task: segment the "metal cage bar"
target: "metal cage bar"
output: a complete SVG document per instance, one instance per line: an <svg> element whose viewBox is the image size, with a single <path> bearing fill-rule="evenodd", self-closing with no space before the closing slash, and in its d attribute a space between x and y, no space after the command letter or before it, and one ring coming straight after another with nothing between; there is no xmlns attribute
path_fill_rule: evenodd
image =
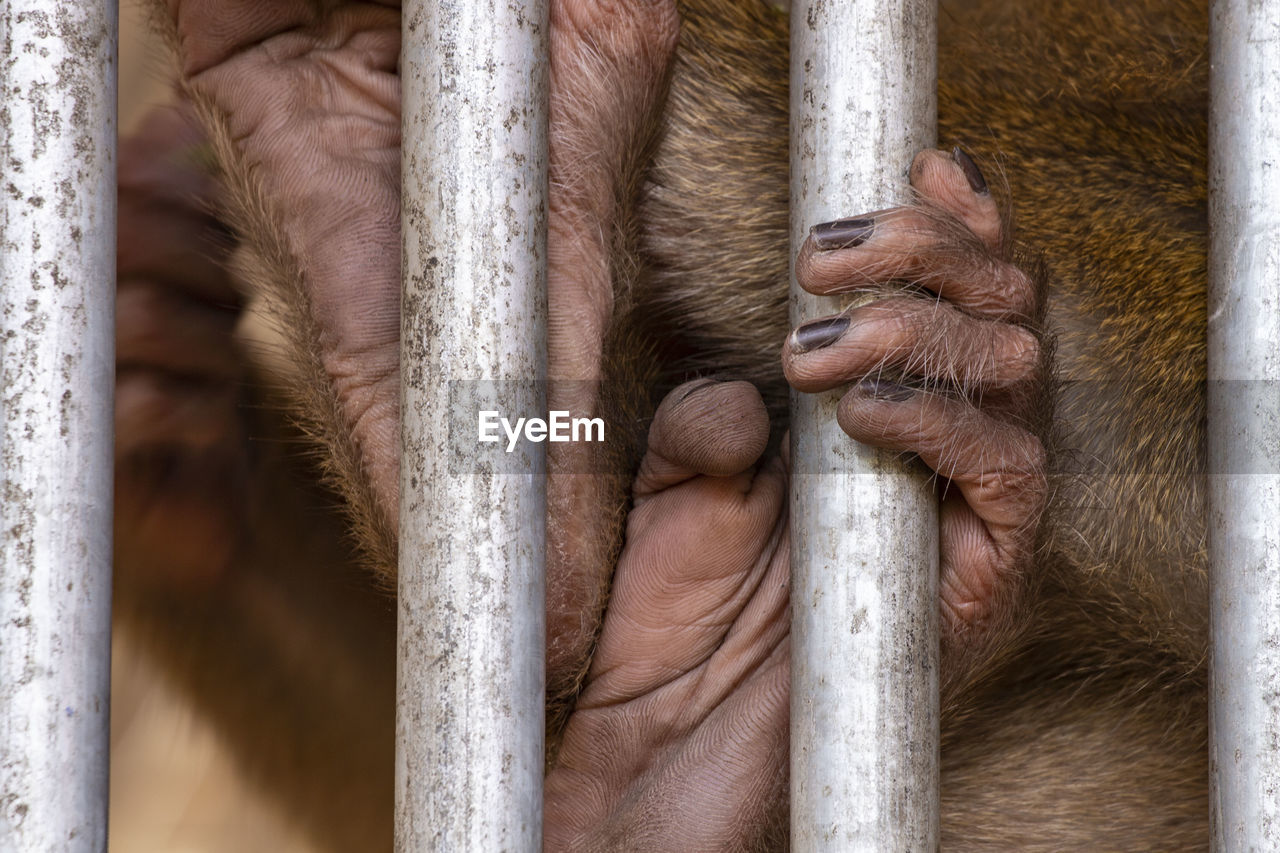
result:
<svg viewBox="0 0 1280 853"><path fill-rule="evenodd" d="M1280 850L1280 4L1237 0L1213 0L1210 27L1211 78L1209 212L1211 227L1209 259L1208 366L1209 555L1211 576L1210 752L1212 840L1217 851Z"/></svg>
<svg viewBox="0 0 1280 853"><path fill-rule="evenodd" d="M548 20L546 0L411 0L404 5L402 58L402 405L395 845L397 850L536 850L541 845L544 703L544 633L545 459L541 444L522 444L515 453L477 440L479 411L512 418L545 413L546 337L545 246L546 241Z"/></svg>
<svg viewBox="0 0 1280 853"><path fill-rule="evenodd" d="M794 851L934 850L938 844L937 507L932 488L919 472L906 470L895 457L853 443L835 422L839 394L792 394L792 548L791 837ZM898 204L907 198L907 170L915 152L934 143L936 131L936 0L795 0L791 15L791 228L793 258L814 224ZM791 324L840 311L845 303L809 295L797 287L792 271Z"/></svg>
<svg viewBox="0 0 1280 853"><path fill-rule="evenodd" d="M5 100L0 112L0 171L5 189L0 197L0 336L2 421L0 432L0 836L0 850L105 851L107 842L114 340L117 17L113 0L0 0L0 82Z"/></svg>

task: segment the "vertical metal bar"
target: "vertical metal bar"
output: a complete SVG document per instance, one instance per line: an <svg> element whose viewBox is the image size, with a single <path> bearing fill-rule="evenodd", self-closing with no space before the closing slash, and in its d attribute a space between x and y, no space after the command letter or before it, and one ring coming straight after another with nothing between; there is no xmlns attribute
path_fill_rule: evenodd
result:
<svg viewBox="0 0 1280 853"><path fill-rule="evenodd" d="M938 848L937 498L923 476L906 470L895 457L853 443L835 422L839 394L792 394L792 560L791 839L795 851L934 850ZM934 143L936 131L936 0L795 0L791 18L791 226L793 258L814 224L898 204L907 198L907 170L915 152ZM792 272L791 324L842 310L841 301L807 295L797 286Z"/></svg>
<svg viewBox="0 0 1280 853"><path fill-rule="evenodd" d="M544 622L545 459L541 444L522 443L516 452L477 440L479 411L495 411L500 417L545 416L547 109L548 8L544 0L411 0L404 5L402 68L403 137L402 446L399 581L399 640L396 781L396 850L537 850L541 844L544 702Z"/></svg>
<svg viewBox="0 0 1280 853"><path fill-rule="evenodd" d="M1210 671L1211 799L1215 851L1280 851L1280 4L1250 0L1214 0L1210 28L1211 76L1209 209L1211 228L1209 262L1208 385L1209 535L1212 653Z"/></svg>
<svg viewBox="0 0 1280 853"><path fill-rule="evenodd" d="M0 0L0 185L0 328L2 423L0 431L0 849L20 851L106 851L107 824L114 331L117 20L112 0Z"/></svg>

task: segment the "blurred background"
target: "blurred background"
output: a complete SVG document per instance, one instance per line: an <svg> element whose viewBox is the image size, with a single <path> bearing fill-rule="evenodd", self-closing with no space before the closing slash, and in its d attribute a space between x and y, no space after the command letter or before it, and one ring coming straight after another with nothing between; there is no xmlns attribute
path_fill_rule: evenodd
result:
<svg viewBox="0 0 1280 853"><path fill-rule="evenodd" d="M263 798L238 775L215 736L165 684L131 644L128 636L116 631L112 652L111 763L109 847L115 853L313 853L299 833L264 804ZM150 33L136 0L124 0L120 10L119 111L121 134L128 135L149 108L171 101L170 62L162 46Z"/></svg>

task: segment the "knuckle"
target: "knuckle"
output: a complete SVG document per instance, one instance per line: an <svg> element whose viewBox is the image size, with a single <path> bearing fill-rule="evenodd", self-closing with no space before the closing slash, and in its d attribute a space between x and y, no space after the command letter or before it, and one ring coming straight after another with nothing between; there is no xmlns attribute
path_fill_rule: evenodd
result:
<svg viewBox="0 0 1280 853"><path fill-rule="evenodd" d="M841 397L836 412L837 423L843 431L851 437L869 444L884 447L894 447L911 440L920 441L919 431L930 429L930 425L923 419L918 400L895 400L889 405L856 386Z"/></svg>
<svg viewBox="0 0 1280 853"><path fill-rule="evenodd" d="M1015 265L1000 261L997 265L995 280L1005 296L1008 309L1016 319L1031 319L1036 315L1038 306L1035 284L1027 273Z"/></svg>
<svg viewBox="0 0 1280 853"><path fill-rule="evenodd" d="M978 487L989 499L1006 503L1011 502L1031 513L1042 503L1047 490L1046 456L1042 443L1036 438L1027 433L1025 440L1016 444L1017 449L1005 455L994 469L979 476Z"/></svg>
<svg viewBox="0 0 1280 853"><path fill-rule="evenodd" d="M1034 487L1042 491L1047 488L1048 476L1048 454L1041 440L1035 436L1028 434L1027 439L1025 468Z"/></svg>
<svg viewBox="0 0 1280 853"><path fill-rule="evenodd" d="M853 313L850 341L864 345L889 344L899 341L913 331L915 327L913 309L896 300L883 300L859 308Z"/></svg>
<svg viewBox="0 0 1280 853"><path fill-rule="evenodd" d="M1016 326L1003 326L997 333L1000 339L997 345L999 356L996 368L1000 375L994 377L996 384L1005 384L1022 382L1032 378L1039 372L1042 356L1040 341L1030 330Z"/></svg>
<svg viewBox="0 0 1280 853"><path fill-rule="evenodd" d="M863 306L853 312L854 327L860 337L900 344L921 345L927 338L948 337L956 333L954 312L949 308L934 301L912 296L895 296L874 301Z"/></svg>

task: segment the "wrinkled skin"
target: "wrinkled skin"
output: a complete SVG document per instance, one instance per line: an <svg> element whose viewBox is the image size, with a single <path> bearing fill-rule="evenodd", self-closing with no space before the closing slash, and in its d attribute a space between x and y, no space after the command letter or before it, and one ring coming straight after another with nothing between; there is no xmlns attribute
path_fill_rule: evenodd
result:
<svg viewBox="0 0 1280 853"><path fill-rule="evenodd" d="M748 383L696 380L671 391L655 416L634 489L634 505L606 619L587 683L570 720L558 764L547 780L548 843L565 841L565 849L741 849L778 827L787 750L787 698L789 685L788 554L784 460L756 461L767 434L767 415L757 393ZM882 448L913 452L948 480L942 500L941 539L944 691L965 676L974 651L1011 626L1021 574L1030 566L1035 529L1047 494L1042 443L1023 426L1044 378L1038 337L1023 324L1042 311L1031 278L998 257L1005 239L994 201L969 185L964 160L927 150L911 170L918 204L875 214L873 231L855 246L822 246L819 227L801 250L797 275L804 288L819 294L878 287L900 276L905 264L934 291L930 298L888 296L847 314L848 324L822 317L792 332L782 352L787 378L801 391L821 391L857 382L840 401L839 423L850 436ZM890 367L906 367L920 387L909 387L876 377ZM970 249L973 266L955 263L957 246ZM952 394L947 382L955 381L966 393Z"/></svg>
<svg viewBox="0 0 1280 853"><path fill-rule="evenodd" d="M612 568L577 556L607 528L594 479L574 474L573 446L550 445L549 678L562 680L584 666L594 638L599 638L546 784L547 849L710 849L761 844L785 817L789 669L787 463L768 447L769 421L759 395L749 383L694 380L669 393L649 428L606 617L597 627L594 597ZM906 276L925 289L914 295L883 295L849 313L797 329L782 345L782 366L793 387L809 393L851 385L840 405L839 423L853 439L917 455L940 476L945 691L1014 621L1046 495L1045 451L1030 426L1046 369L1037 327L1043 308L1036 283L1008 260L1008 241L994 200L965 156L929 151L919 155L910 174L917 198L910 206L866 214L856 241L838 229L819 227L799 253L797 277L811 293L877 291ZM300 267L318 355L380 515L392 521L397 508L398 161L398 4L171 0L186 87L204 115L220 121L276 215L288 250ZM209 242L221 227L192 201L219 203L218 193L193 167L195 137L171 116L154 119L122 157L118 441L119 561L140 567L134 576L196 596L203 585L235 571L248 515L272 512L254 499L260 476L237 391L245 370L230 333L243 300L226 271L226 245ZM612 233L626 224L613 185L659 108L679 24L672 4L566 1L553 4L549 356L553 407L591 414L614 297L609 260ZM170 248L148 257L143 245Z"/></svg>

